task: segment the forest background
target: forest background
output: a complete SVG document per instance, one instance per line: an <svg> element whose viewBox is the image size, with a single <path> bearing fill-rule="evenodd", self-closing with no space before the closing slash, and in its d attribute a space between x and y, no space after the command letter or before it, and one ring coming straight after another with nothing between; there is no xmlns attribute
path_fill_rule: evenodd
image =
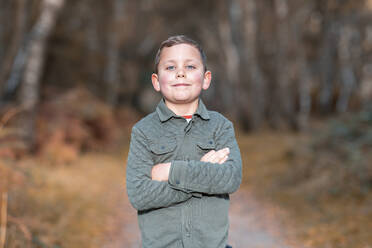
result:
<svg viewBox="0 0 372 248"><path fill-rule="evenodd" d="M292 238L313 247L372 247L372 242L365 230L370 230L371 221L372 151L372 0L205 0L201 1L136 0L1 0L0 5L0 164L1 221L0 247L82 247L96 247L78 231L59 233L68 225L80 226L86 220L77 212L93 209L109 220L110 213L103 214L104 205L96 206L86 195L82 204L78 190L66 191L64 184L70 184L68 171L84 175L86 167L81 167L81 157L111 154L123 163L126 159L131 126L140 118L154 109L160 97L152 88L150 81L156 52L161 41L172 35L185 34L200 42L208 56L208 68L213 72L212 87L201 95L208 108L223 113L235 123L243 155L249 152L245 142L253 145L271 137L277 146L269 148L283 152L267 168L247 157L245 164L251 164L244 174L249 187L257 190L253 193L295 214L298 218L305 213L314 220L287 223L293 230ZM100 228L85 224L85 234L99 232ZM73 208L69 221L63 220L66 209ZM104 193L104 188L97 186L91 197ZM58 183L49 178L59 170ZM335 205L340 205L345 209L335 210ZM84 182L74 186L84 188ZM74 208L76 202L80 202L80 208ZM308 205L318 206L311 210Z"/></svg>

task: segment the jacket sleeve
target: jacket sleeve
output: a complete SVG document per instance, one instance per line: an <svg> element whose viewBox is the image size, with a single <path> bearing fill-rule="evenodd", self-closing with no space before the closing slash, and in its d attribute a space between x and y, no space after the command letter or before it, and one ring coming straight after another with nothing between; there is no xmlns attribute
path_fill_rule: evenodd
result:
<svg viewBox="0 0 372 248"><path fill-rule="evenodd" d="M242 178L242 163L239 148L236 140L232 123L230 121L226 121L220 131L216 134L217 150L227 147L231 150L228 159L225 163L219 164L192 160L190 161L181 161L177 160L172 162L168 181L173 188L186 191L210 194L223 194L227 193L229 194L234 192L239 188Z"/></svg>
<svg viewBox="0 0 372 248"><path fill-rule="evenodd" d="M147 210L157 208L166 207L186 200L192 197L192 195L186 192L173 188L166 182L151 180L151 171L153 164L149 149L146 144L146 139L143 133L133 126L126 170L126 186L129 199L134 208L138 210Z"/></svg>

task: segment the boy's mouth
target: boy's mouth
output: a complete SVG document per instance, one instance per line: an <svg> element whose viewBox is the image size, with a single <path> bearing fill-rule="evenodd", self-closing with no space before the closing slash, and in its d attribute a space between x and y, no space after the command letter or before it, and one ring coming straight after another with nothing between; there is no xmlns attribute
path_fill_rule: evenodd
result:
<svg viewBox="0 0 372 248"><path fill-rule="evenodd" d="M190 86L190 84L184 83L178 83L173 85L174 87L185 86Z"/></svg>

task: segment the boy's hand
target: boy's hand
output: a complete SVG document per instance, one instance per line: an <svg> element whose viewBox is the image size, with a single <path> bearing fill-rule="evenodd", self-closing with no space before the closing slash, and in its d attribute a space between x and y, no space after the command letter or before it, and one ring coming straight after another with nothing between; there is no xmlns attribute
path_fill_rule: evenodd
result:
<svg viewBox="0 0 372 248"><path fill-rule="evenodd" d="M168 163L161 163L156 165L152 167L151 174L152 180L161 181L168 181L169 173L171 164L170 162Z"/></svg>
<svg viewBox="0 0 372 248"><path fill-rule="evenodd" d="M225 162L228 158L228 155L230 152L229 148L224 148L218 151L212 150L203 156L201 159L202 162L208 162L221 164Z"/></svg>

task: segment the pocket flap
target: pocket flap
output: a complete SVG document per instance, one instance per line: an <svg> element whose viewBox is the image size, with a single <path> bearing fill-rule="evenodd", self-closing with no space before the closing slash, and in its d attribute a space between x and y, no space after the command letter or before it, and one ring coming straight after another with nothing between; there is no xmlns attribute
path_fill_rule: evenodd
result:
<svg viewBox="0 0 372 248"><path fill-rule="evenodd" d="M197 144L201 149L206 150L211 150L215 149L216 146L214 140L212 139L208 139L206 140L205 140L197 142Z"/></svg>
<svg viewBox="0 0 372 248"><path fill-rule="evenodd" d="M175 150L176 146L176 141L171 139L160 139L158 143L154 143L150 144L150 148L152 152L159 155L171 152Z"/></svg>

